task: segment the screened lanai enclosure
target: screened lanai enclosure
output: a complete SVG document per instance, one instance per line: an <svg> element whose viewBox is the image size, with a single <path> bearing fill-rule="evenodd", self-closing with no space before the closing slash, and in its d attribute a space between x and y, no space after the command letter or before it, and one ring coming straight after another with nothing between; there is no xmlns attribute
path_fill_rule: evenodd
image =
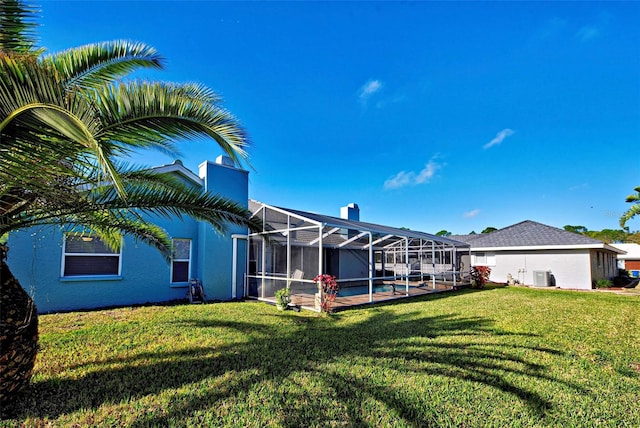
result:
<svg viewBox="0 0 640 428"><path fill-rule="evenodd" d="M245 294L250 297L273 302L275 291L289 286L292 303L308 309L318 310L316 294L319 289L313 278L320 274L335 275L340 288L334 307L348 306L453 289L470 282L469 244L426 233L368 223L359 221L359 209L354 203L342 208L340 218L272 206L250 200L249 208L262 222L262 231L250 234L248 268Z"/></svg>

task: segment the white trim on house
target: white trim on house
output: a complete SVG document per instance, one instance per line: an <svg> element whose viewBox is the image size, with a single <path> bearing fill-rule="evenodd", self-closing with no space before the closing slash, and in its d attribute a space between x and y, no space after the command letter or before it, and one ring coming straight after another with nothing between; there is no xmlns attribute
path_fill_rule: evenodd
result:
<svg viewBox="0 0 640 428"><path fill-rule="evenodd" d="M181 161L177 160L170 164L152 168L153 172L161 174L168 173L177 173L188 179L198 185L202 186L204 182L201 178L185 167L184 166Z"/></svg>
<svg viewBox="0 0 640 428"><path fill-rule="evenodd" d="M175 257L175 247L172 255L170 265L170 274L169 278L170 286L174 287L180 285L184 285L188 284L191 277L192 266L193 252L193 242L192 238L187 238L171 237L172 245L175 246L175 241L188 241L189 245L189 258L181 258ZM181 263L187 262L187 278L182 281L174 281L174 268L176 262Z"/></svg>
<svg viewBox="0 0 640 428"><path fill-rule="evenodd" d="M76 252L67 252L67 239L70 237L79 237L83 240L87 239L92 242L95 239L101 239L92 233L77 234L69 233L64 233L62 237L62 250L60 270L60 279L73 279L77 278L92 279L97 279L119 277L122 275L122 260L123 256L122 251L122 242L117 252L115 251L104 253ZM81 257L85 258L98 257L107 257L118 258L117 273L97 274L82 274L68 275L66 274L67 266L67 257Z"/></svg>

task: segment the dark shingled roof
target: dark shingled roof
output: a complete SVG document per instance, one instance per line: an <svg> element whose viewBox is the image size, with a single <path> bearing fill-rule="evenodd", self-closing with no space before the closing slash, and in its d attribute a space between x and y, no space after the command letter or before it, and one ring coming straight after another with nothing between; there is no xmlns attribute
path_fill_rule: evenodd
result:
<svg viewBox="0 0 640 428"><path fill-rule="evenodd" d="M468 243L473 247L479 248L502 247L554 246L567 245L603 245L602 241L582 235L532 221L528 220L486 234L449 236L449 238Z"/></svg>

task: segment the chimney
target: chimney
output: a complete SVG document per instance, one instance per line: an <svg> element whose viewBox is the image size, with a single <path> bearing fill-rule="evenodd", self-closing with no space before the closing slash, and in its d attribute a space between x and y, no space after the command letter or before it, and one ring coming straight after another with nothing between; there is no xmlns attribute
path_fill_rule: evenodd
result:
<svg viewBox="0 0 640 428"><path fill-rule="evenodd" d="M360 220L360 215L359 217L360 211L358 205L355 203L351 203L344 207L341 207L340 212L340 218L349 220L358 221Z"/></svg>
<svg viewBox="0 0 640 428"><path fill-rule="evenodd" d="M228 157L223 155L219 155L216 159L215 162L216 164L235 168L235 165L232 159Z"/></svg>

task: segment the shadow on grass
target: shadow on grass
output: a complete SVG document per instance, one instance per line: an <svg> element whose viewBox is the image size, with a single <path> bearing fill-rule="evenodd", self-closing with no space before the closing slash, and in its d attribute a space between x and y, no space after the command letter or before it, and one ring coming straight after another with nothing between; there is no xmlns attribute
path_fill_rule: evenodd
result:
<svg viewBox="0 0 640 428"><path fill-rule="evenodd" d="M559 350L522 346L520 335L497 330L490 319L454 315L428 316L418 312L399 315L379 306L368 309L366 320L341 326L342 313L332 317L305 318L289 313L279 315L286 321L302 320L286 331L275 325L235 321L209 321L205 319L177 319L187 329L194 329L194 335L203 334L209 329L229 328L252 338L245 342L235 342L219 347L195 347L185 350L153 353L143 352L132 358L92 362L92 371L76 379L53 379L34 383L24 394L25 400L19 417L54 418L83 409L124 402L204 382L205 388L200 385L185 393L160 412L139 416L134 426L165 425L215 407L221 400L248 395L255 386L263 382L272 382L276 385L292 381L295 376L319 382L345 407L343 416L350 425L365 425L362 402L372 400L395 412L405 425L423 426L437 424L439 416L424 403L429 397L422 397L401 381L427 375L468 381L487 386L511 395L522 403L534 414L542 418L552 407L552 402L525 385L518 384L514 379L526 376L537 381L559 383L581 392L581 387L551 377L546 367L522 357L523 353L535 353L536 360L542 360L541 355L563 355ZM261 404L286 409L287 417L278 423L287 426L305 426L322 424L326 416L321 407L302 404L305 387L301 386L281 403ZM395 372L400 382L385 383L379 373ZM363 370L371 370L372 376L363 375Z"/></svg>

